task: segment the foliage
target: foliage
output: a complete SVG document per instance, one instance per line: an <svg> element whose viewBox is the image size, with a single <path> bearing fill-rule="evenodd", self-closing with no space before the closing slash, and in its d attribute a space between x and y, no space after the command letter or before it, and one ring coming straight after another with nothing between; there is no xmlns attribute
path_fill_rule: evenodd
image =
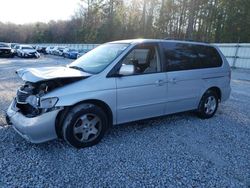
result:
<svg viewBox="0 0 250 188"><path fill-rule="evenodd" d="M190 40L210 42L250 42L250 37L249 33L250 27L250 0L83 0L73 19L66 21L52 21L48 23L40 23L20 25L9 23L0 23L0 41L34 43L46 43L50 42L65 43L102 43L107 41L131 38L166 38Z"/></svg>

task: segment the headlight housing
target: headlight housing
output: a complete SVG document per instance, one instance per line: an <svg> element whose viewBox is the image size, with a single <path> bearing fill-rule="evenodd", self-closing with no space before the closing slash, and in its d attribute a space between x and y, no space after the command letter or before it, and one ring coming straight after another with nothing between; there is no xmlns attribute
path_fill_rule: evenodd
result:
<svg viewBox="0 0 250 188"><path fill-rule="evenodd" d="M34 95L29 96L26 100L26 102L30 104L32 106L36 108L39 106L39 98Z"/></svg>
<svg viewBox="0 0 250 188"><path fill-rule="evenodd" d="M52 108L55 106L58 101L58 98L57 97L53 97L53 98L40 99L40 106L39 107L43 109L47 109Z"/></svg>

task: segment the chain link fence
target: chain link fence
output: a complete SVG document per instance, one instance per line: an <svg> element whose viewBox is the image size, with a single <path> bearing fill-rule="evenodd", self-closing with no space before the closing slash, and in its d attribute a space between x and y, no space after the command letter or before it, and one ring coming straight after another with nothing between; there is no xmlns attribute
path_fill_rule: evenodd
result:
<svg viewBox="0 0 250 188"><path fill-rule="evenodd" d="M245 68L250 69L250 44L244 43L217 43L216 46L218 46L227 59L229 63L232 68Z"/></svg>

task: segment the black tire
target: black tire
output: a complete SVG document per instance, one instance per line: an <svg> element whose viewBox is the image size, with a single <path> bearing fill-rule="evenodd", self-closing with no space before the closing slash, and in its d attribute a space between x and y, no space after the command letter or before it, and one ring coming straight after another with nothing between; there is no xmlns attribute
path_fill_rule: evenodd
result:
<svg viewBox="0 0 250 188"><path fill-rule="evenodd" d="M100 141L103 137L108 127L108 120L107 116L103 110L99 107L95 105L91 104L81 104L72 108L67 115L63 123L62 131L64 140L69 144L74 147L76 148L80 148L89 147L95 145L100 142ZM94 137L92 133L85 133L85 131L87 131L91 132L93 125L88 125L89 127L87 128L83 126L85 126L84 122L81 118L83 117L81 116L87 116L87 118L91 118L91 114L92 115L98 119L98 124L94 125L95 129L99 132L94 135ZM84 139L84 134L89 134L88 138L91 136L93 137L88 140L81 140ZM80 128L82 132L80 133L75 133L76 128ZM87 122L91 122L93 120L90 120L86 119L86 123ZM98 128L95 127L98 125ZM80 124L80 126L78 125L76 124Z"/></svg>
<svg viewBox="0 0 250 188"><path fill-rule="evenodd" d="M197 115L202 119L207 119L213 117L216 112L218 107L219 101L217 93L211 90L208 90L202 97L199 104L197 111ZM211 107L215 107L209 110L207 106L208 102L208 100L209 100L212 99L214 100L213 104L215 105L211 105Z"/></svg>

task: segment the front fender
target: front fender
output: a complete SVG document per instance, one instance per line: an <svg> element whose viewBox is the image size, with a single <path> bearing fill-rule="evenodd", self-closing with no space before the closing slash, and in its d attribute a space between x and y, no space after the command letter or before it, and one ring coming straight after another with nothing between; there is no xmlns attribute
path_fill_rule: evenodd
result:
<svg viewBox="0 0 250 188"><path fill-rule="evenodd" d="M97 100L103 102L108 105L112 112L113 118L113 124L116 124L116 93L115 89L110 89L112 90L106 90L95 92L91 92L77 93L70 95L66 95L59 97L59 99L56 105L56 107L59 107L72 106L80 102L90 100Z"/></svg>
<svg viewBox="0 0 250 188"><path fill-rule="evenodd" d="M53 91L43 96L44 100L46 98L56 97L59 99L55 107L59 107L72 106L80 102L88 100L98 100L103 102L107 104L110 108L113 114L113 119L115 123L116 121L116 86L115 79L113 78L105 78L97 76L93 76L83 80L64 86Z"/></svg>

